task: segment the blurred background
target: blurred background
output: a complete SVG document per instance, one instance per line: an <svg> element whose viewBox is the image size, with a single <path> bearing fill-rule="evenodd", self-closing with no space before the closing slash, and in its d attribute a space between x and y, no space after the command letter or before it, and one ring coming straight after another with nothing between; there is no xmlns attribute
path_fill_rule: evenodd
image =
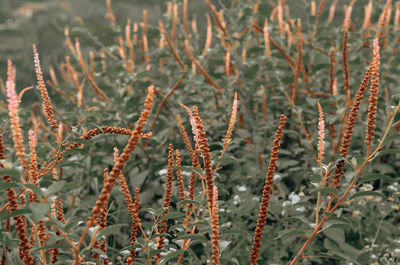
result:
<svg viewBox="0 0 400 265"><path fill-rule="evenodd" d="M18 90L34 84L35 80L33 65L32 44L35 43L38 47L43 72L47 76L49 64L57 65L61 58L68 54L68 50L64 43L64 29L66 25L71 25L80 20L93 32L100 31L105 24L109 24L109 20L104 17L107 12L106 0L0 0L0 77L5 78L7 61L10 58L17 67L17 86ZM160 0L111 0L112 8L118 24L124 27L128 17L133 21L142 21L142 10L148 9L148 20L150 25L157 25L157 21L166 11L166 1ZM204 12L208 9L204 1L189 1L189 15L198 14L198 22L200 31L205 20Z"/></svg>

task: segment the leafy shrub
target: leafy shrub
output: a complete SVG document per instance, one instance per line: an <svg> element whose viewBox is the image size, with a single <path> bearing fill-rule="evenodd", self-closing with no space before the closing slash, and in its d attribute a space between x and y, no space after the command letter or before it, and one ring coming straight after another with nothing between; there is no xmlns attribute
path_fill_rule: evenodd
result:
<svg viewBox="0 0 400 265"><path fill-rule="evenodd" d="M343 15L337 14L344 7L336 3L287 1L232 1L228 7L221 4L218 8L206 0L208 8L206 33L199 32L195 17L187 13L188 0L167 3L167 12L158 25L148 24L145 10L142 22L118 21L108 0L106 17L111 23L96 31L79 19L65 29L68 54L56 69L49 69L45 85L35 45L34 59L38 89L25 89L17 94L15 88L16 70L9 60L7 82L2 87L1 135L0 150L3 198L0 216L2 237L3 264L205 264L279 264L283 263L324 264L395 264L400 258L398 199L399 191L398 133L400 129L398 119L398 34L399 4L392 17L391 1L366 5L364 17L359 12L364 3L350 2ZM24 93L36 94L38 102L24 106ZM299 8L312 11L296 16Z"/></svg>

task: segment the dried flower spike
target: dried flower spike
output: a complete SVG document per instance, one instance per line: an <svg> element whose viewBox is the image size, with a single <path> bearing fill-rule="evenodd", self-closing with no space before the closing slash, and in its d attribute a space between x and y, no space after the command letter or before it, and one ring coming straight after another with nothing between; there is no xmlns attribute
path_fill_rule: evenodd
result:
<svg viewBox="0 0 400 265"><path fill-rule="evenodd" d="M214 205L214 193L213 195L214 187L214 178L212 168L211 154L208 142L204 128L202 120L198 114L198 110L196 106L194 106L193 109L195 119L197 126L198 131L201 145L201 150L203 158L204 167L206 183L209 212L211 220L212 238L212 256L213 264L220 265L219 257L220 259L219 240L220 235L219 235L218 212L213 211Z"/></svg>
<svg viewBox="0 0 400 265"><path fill-rule="evenodd" d="M36 74L39 88L43 101L44 111L46 115L46 117L52 128L57 132L58 128L58 125L54 116L54 110L52 105L44 82L40 65L39 56L37 52L36 45L34 44L33 43L34 61Z"/></svg>
<svg viewBox="0 0 400 265"><path fill-rule="evenodd" d="M285 125L286 121L286 117L283 115L281 115L280 124L276 132L275 137L273 144L271 155L269 164L262 196L259 215L256 229L254 235L254 239L250 259L250 263L253 265L258 264L256 259L260 256L259 251L261 247L261 238L262 240L265 225L268 214L268 208L269 204L270 196L273 186L273 178L275 174L276 165L278 158L279 148L280 144L280 140L283 134L283 129Z"/></svg>
<svg viewBox="0 0 400 265"><path fill-rule="evenodd" d="M374 59L372 67L372 74L370 90L369 104L368 113L368 119L367 123L366 138L365 142L367 146L370 146L372 141L374 137L374 131L376 126L375 123L377 108L379 80L379 73L380 65L379 58L380 60L379 49L379 45L378 40L379 39L375 38L373 43L374 47Z"/></svg>
<svg viewBox="0 0 400 265"><path fill-rule="evenodd" d="M320 165L321 165L323 158L325 142L324 139L325 133L325 129L324 118L321 106L319 102L318 101L319 119L318 127L319 131L318 133L319 137L318 150L319 152L318 157L318 161Z"/></svg>

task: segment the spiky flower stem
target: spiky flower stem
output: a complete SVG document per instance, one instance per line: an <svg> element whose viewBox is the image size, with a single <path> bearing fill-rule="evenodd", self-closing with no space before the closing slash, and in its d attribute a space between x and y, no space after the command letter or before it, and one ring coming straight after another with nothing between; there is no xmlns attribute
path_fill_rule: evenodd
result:
<svg viewBox="0 0 400 265"><path fill-rule="evenodd" d="M270 160L267 173L263 191L262 196L259 214L256 230L255 229L253 244L250 259L250 263L253 265L258 264L256 259L260 256L259 251L261 247L261 242L263 235L267 217L268 215L268 208L269 204L270 196L273 186L273 178L275 174L277 159L278 161L278 156L280 143L283 133L283 129L285 125L286 121L286 117L283 115L281 115L280 124L276 132L271 154Z"/></svg>

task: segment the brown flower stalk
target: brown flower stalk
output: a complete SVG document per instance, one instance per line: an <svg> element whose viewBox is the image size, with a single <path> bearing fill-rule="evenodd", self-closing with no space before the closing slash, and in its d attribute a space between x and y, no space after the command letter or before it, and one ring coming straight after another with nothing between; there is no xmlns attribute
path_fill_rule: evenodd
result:
<svg viewBox="0 0 400 265"><path fill-rule="evenodd" d="M134 214L132 220L131 237L130 242L130 246L134 245L136 241L138 228L140 224L139 212L140 210L140 198L139 200L140 189L136 187L135 192L135 197L134 210L135 208ZM130 251L130 255L127 260L127 265L130 265L135 261L136 257L136 252L135 248L131 248Z"/></svg>
<svg viewBox="0 0 400 265"><path fill-rule="evenodd" d="M183 71L186 71L187 66L183 63L178 53L171 42L162 22L163 21L159 21L159 27L161 34L163 34L164 37L171 52L175 59L176 60Z"/></svg>
<svg viewBox="0 0 400 265"><path fill-rule="evenodd" d="M331 95L333 95L334 76L334 65L335 63L334 50L333 46L331 46L329 58L329 90Z"/></svg>
<svg viewBox="0 0 400 265"><path fill-rule="evenodd" d="M188 0L184 0L183 3L183 17L184 29L187 40L189 38L189 34L188 17L188 9L187 4L188 6Z"/></svg>
<svg viewBox="0 0 400 265"><path fill-rule="evenodd" d="M380 65L379 58L380 60L379 49L379 45L378 40L379 39L375 38L373 43L374 47L373 51L374 55L374 60L371 67L372 67L371 73L372 77L371 79L370 94L369 100L368 117L365 142L368 147L370 146L372 141L374 137L374 131L376 126L375 123L377 108L379 80L379 71Z"/></svg>
<svg viewBox="0 0 400 265"><path fill-rule="evenodd" d="M186 39L185 42L185 51L192 61L196 66L207 82L215 88L216 88L218 93L222 94L223 93L222 89L218 86L208 74L205 70L196 59L192 53L189 47L189 43Z"/></svg>
<svg viewBox="0 0 400 265"><path fill-rule="evenodd" d="M64 224L66 223L66 221L64 215L63 207L62 203L61 198L58 197L55 202L55 206L56 216L57 220ZM59 252L58 248L55 248L52 253L51 257L51 261L53 264L57 262L58 260L58 256ZM54 181L57 181L59 178L57 172L57 171L54 167L53 172L53 177ZM56 231L56 235L58 236L60 235L60 231ZM60 243L57 240L56 244Z"/></svg>
<svg viewBox="0 0 400 265"><path fill-rule="evenodd" d="M57 121L56 120L54 116L54 110L52 105L44 82L40 65L39 56L37 52L36 46L37 45L33 44L34 60L35 68L39 89L41 93L41 96L43 100L44 111L46 115L47 120L53 129L53 130L57 131L58 127Z"/></svg>
<svg viewBox="0 0 400 265"><path fill-rule="evenodd" d="M273 58L272 57L271 51L270 48L270 39L268 29L268 18L266 18L264 23L263 34L265 44L266 52L267 56L268 54L269 59Z"/></svg>
<svg viewBox="0 0 400 265"><path fill-rule="evenodd" d="M145 106L145 110L141 114L136 126L125 148L122 153L119 157L117 162L110 173L109 177L105 181L104 185L96 203L92 211L92 216L89 218L87 226L80 239L76 247L79 250L85 236L91 226L94 225L102 209L104 209L108 203L108 198L114 186L116 180L120 174L121 174L126 163L130 159L130 154L136 147L142 134L145 125L148 118L153 101L154 87L150 86L147 94L144 106ZM75 257L74 265L78 265L80 261L79 260L79 253Z"/></svg>
<svg viewBox="0 0 400 265"><path fill-rule="evenodd" d="M325 4L325 0L321 0L318 11L317 16L315 22L315 24L318 24L322 15L323 9Z"/></svg>
<svg viewBox="0 0 400 265"><path fill-rule="evenodd" d="M359 109L365 92L367 88L371 74L371 65L365 75L358 91L353 101L353 105L350 113L347 119L346 125L340 150L340 153L343 158L346 158L347 157L352 136ZM345 160L343 159L338 164L335 170L335 174L332 181L332 187L337 188L342 177L343 177L343 173L345 164Z"/></svg>
<svg viewBox="0 0 400 265"><path fill-rule="evenodd" d="M368 4L369 5L364 6L364 14L365 12L363 24L362 28L365 29L369 28L370 26L370 20L372 12L372 0L370 0Z"/></svg>
<svg viewBox="0 0 400 265"><path fill-rule="evenodd" d="M25 217L21 215L18 215L13 217L18 236L19 242L19 257L23 260L26 265L33 265L34 261L32 255L28 252L30 251L30 247L28 243L29 241L26 234L26 221ZM18 204L15 193L13 189L9 188L7 191L7 197L9 205L8 208L10 212L12 212L18 209ZM9 183L11 182L11 177L4 175L2 177L4 182Z"/></svg>
<svg viewBox="0 0 400 265"><path fill-rule="evenodd" d="M2 130L0 128L0 159L5 159L6 157L4 154L4 146L2 138L2 133L1 135Z"/></svg>
<svg viewBox="0 0 400 265"><path fill-rule="evenodd" d="M270 197L271 192L273 188L273 178L275 174L277 159L278 161L278 157L280 142L281 137L282 139L283 131L286 121L286 117L283 115L281 115L280 124L276 132L271 153L271 155L267 173L263 191L262 196L257 226L254 233L254 239L250 259L250 263L253 265L258 264L256 259L260 256L259 251L261 247L261 243L268 214L268 209Z"/></svg>
<svg viewBox="0 0 400 265"><path fill-rule="evenodd" d="M94 80L92 76L88 71L87 67L82 55L80 48L79 40L77 38L75 41L75 48L78 58L78 60L82 70L93 89L96 95L100 100L102 99L108 101L109 101L109 99L105 94L98 86Z"/></svg>
<svg viewBox="0 0 400 265"><path fill-rule="evenodd" d="M399 23L400 13L400 2L397 2L395 8L396 8L395 10L394 23L393 32L396 33L397 33Z"/></svg>
<svg viewBox="0 0 400 265"><path fill-rule="evenodd" d="M206 12L207 25L207 29L205 45L203 51L202 56L205 57L207 55L209 47L211 46L212 40L212 24L210 16Z"/></svg>
<svg viewBox="0 0 400 265"><path fill-rule="evenodd" d="M293 82L292 86L291 101L294 102L295 96L297 92L298 85L300 73L303 64L302 61L303 52L302 49L302 45L303 39L302 41L301 25L301 21L299 18L297 21L297 34L296 32L297 38L297 48L298 56L295 74L294 84Z"/></svg>
<svg viewBox="0 0 400 265"><path fill-rule="evenodd" d="M331 23L334 17L336 6L338 2L338 0L333 0L335 1L331 4L329 12L328 21L327 19L328 23Z"/></svg>
<svg viewBox="0 0 400 265"><path fill-rule="evenodd" d="M169 144L168 165L167 169L166 182L163 205L164 211L162 215L163 216L165 216L169 211L170 201L171 203L172 188L173 174L174 162L173 149L172 144ZM161 221L160 226L159 233L165 233L167 229L167 220L165 219ZM164 236L159 236L161 237L157 237L157 249L161 249L163 248L165 243L164 240ZM159 253L154 259L155 259L155 264L157 264L159 259L162 257Z"/></svg>
<svg viewBox="0 0 400 265"><path fill-rule="evenodd" d="M214 187L214 178L212 168L211 153L209 147L208 140L204 131L204 128L202 120L198 115L198 111L196 105L193 108L198 131L201 145L201 151L202 153L205 172L206 185L207 189L207 193L209 212L211 220L212 238L212 256L213 264L218 265L220 264L219 257L220 259L219 240L219 231L218 216L218 212L214 211L214 193L213 195Z"/></svg>
<svg viewBox="0 0 400 265"><path fill-rule="evenodd" d="M151 61L148 53L148 47L147 30L147 10L143 10L142 14L143 18L143 23L141 24L142 28L142 46L144 53L143 57L142 58L144 63Z"/></svg>
<svg viewBox="0 0 400 265"><path fill-rule="evenodd" d="M191 157L192 161L192 166L197 168L201 168L200 167L198 156L198 153L196 149L193 149L190 143L189 138L182 124L181 119L179 113L177 116L177 120L179 127L181 133L185 144L188 151ZM195 188L196 180L196 173L192 170L189 186L189 192L188 196L190 200L194 199ZM189 204L187 208L191 208L193 204Z"/></svg>
<svg viewBox="0 0 400 265"><path fill-rule="evenodd" d="M28 181L34 185L38 186L38 175L37 156L36 151L35 149L37 144L36 129L34 130L30 129L32 130L29 130L29 144L30 154L29 173L29 177ZM32 202L39 202L38 198L37 198L36 194L34 194L32 190L29 190L29 201Z"/></svg>
<svg viewBox="0 0 400 265"><path fill-rule="evenodd" d="M179 193L180 199L181 201L185 201L186 199L186 193L184 185L183 178L181 170L177 170L176 172L176 176L177 180ZM181 159L179 150L176 150L176 165L177 167L181 167Z"/></svg>
<svg viewBox="0 0 400 265"><path fill-rule="evenodd" d="M232 109L231 116L227 132L226 131L226 135L224 139L224 143L223 148L221 152L221 156L225 153L231 140L231 137L232 133L235 123L237 114L238 106L238 99L237 92L235 92L234 96L234 100L232 105Z"/></svg>
<svg viewBox="0 0 400 265"><path fill-rule="evenodd" d="M107 12L105 16L106 18L110 19L111 24L113 24L114 25L116 20L111 6L111 0L106 0L107 8Z"/></svg>
<svg viewBox="0 0 400 265"><path fill-rule="evenodd" d="M351 16L353 5L355 2L355 0L353 0L347 8L345 15L344 28L344 38L342 51L342 55L344 71L344 86L346 94L346 109L348 109L351 103L350 100L350 94L349 75L348 54L348 45L347 47L348 42L348 38L349 28L351 21Z"/></svg>

